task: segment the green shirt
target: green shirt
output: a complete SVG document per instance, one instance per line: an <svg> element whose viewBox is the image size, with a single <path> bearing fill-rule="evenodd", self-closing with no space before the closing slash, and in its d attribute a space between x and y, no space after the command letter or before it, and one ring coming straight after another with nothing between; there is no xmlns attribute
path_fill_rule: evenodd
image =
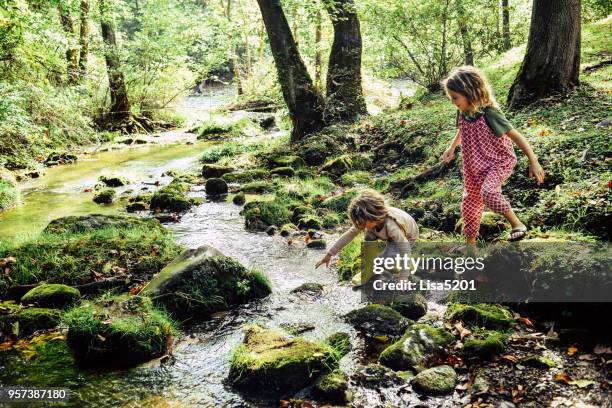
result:
<svg viewBox="0 0 612 408"><path fill-rule="evenodd" d="M462 113L458 109L457 114L457 127L459 124L459 115L463 116L463 119L469 122L474 122L480 118L484 113L486 123L491 129L495 135L500 137L509 131L514 128L510 123L505 116L500 110L491 107L487 107L482 111L478 112L472 116Z"/></svg>

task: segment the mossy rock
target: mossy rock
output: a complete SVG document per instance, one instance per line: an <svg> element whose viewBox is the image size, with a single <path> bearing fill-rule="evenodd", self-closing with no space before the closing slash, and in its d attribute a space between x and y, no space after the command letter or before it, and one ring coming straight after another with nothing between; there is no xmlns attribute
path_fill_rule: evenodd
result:
<svg viewBox="0 0 612 408"><path fill-rule="evenodd" d="M364 154L358 154L356 155L352 155L351 158L352 164L352 168L355 170L362 171L366 171L371 169L373 164L372 158L368 155Z"/></svg>
<svg viewBox="0 0 612 408"><path fill-rule="evenodd" d="M322 239L313 239L308 242L306 246L308 247L306 248L317 249L325 249L327 245L326 242L326 240Z"/></svg>
<svg viewBox="0 0 612 408"><path fill-rule="evenodd" d="M151 206L147 203L143 202L136 201L138 202L133 202L128 204L126 207L126 211L129 213L133 213L135 212L148 210Z"/></svg>
<svg viewBox="0 0 612 408"><path fill-rule="evenodd" d="M282 156L271 159L271 161L275 166L284 167L289 167L295 170L301 169L306 167L306 162L301 157L297 156Z"/></svg>
<svg viewBox="0 0 612 408"><path fill-rule="evenodd" d="M414 389L424 394L431 395L442 395L452 393L456 385L457 379L457 375L454 369L447 365L443 365L424 370L418 373L413 379L412 384Z"/></svg>
<svg viewBox="0 0 612 408"><path fill-rule="evenodd" d="M549 358L542 356L534 355L530 355L521 359L520 363L523 365L541 369L548 369L553 368L557 365L555 361Z"/></svg>
<svg viewBox="0 0 612 408"><path fill-rule="evenodd" d="M348 209L350 202L358 195L358 191L354 189L350 189L343 192L344 193L339 194L329 197L320 203L319 206L341 214L344 216Z"/></svg>
<svg viewBox="0 0 612 408"><path fill-rule="evenodd" d="M297 223L301 217L305 216L306 215L312 214L313 210L311 207L303 205L297 205L299 206L295 206L292 210L292 214L291 218L292 222Z"/></svg>
<svg viewBox="0 0 612 408"><path fill-rule="evenodd" d="M406 332L400 340L390 346L381 353L379 357L380 363L395 370L408 370L410 369L419 370L426 366L427 361L435 356L444 352L444 348L448 346L454 339L453 335L445 329L437 328L427 324L413 324Z"/></svg>
<svg viewBox="0 0 612 408"><path fill-rule="evenodd" d="M245 224L247 228L252 231L264 231L271 225L282 225L288 223L290 220L290 212L288 208L288 204L279 200L274 200L272 201L253 201L246 204L240 213L245 217Z"/></svg>
<svg viewBox="0 0 612 408"><path fill-rule="evenodd" d="M240 183L249 182L255 180L260 180L268 176L268 172L261 170L256 169L256 170L241 171L237 171L229 173L224 174L221 178L225 181L229 183Z"/></svg>
<svg viewBox="0 0 612 408"><path fill-rule="evenodd" d="M228 378L231 385L249 397L262 398L280 398L291 395L301 389L313 384L319 375L330 371L337 367L339 358L335 350L329 344L313 342L300 337L289 337L281 332L265 329L258 326L251 326L246 329L244 341L233 351L230 363L230 370Z"/></svg>
<svg viewBox="0 0 612 408"><path fill-rule="evenodd" d="M350 156L345 155L329 160L319 169L323 172L329 173L337 177L349 172L353 169L353 162Z"/></svg>
<svg viewBox="0 0 612 408"><path fill-rule="evenodd" d="M290 236L293 231L297 230L297 227L292 223L286 223L288 224L283 224L280 229L280 235L284 237L286 237Z"/></svg>
<svg viewBox="0 0 612 408"><path fill-rule="evenodd" d="M238 206L244 205L246 201L246 197L244 192L239 192L232 198L232 202L236 205L240 205Z"/></svg>
<svg viewBox="0 0 612 408"><path fill-rule="evenodd" d="M473 335L466 339L464 343L463 350L464 354L471 356L476 356L484 359L488 359L495 355L503 353L505 350L505 334L495 331L485 331L485 332Z"/></svg>
<svg viewBox="0 0 612 408"><path fill-rule="evenodd" d="M353 172L346 173L342 175L340 181L343 186L349 187L353 187L357 185L363 185L367 186L371 185L372 181L372 175L365 171L351 171Z"/></svg>
<svg viewBox="0 0 612 408"><path fill-rule="evenodd" d="M291 290L290 293L303 293L311 295L319 295L323 292L324 288L325 287L321 284L316 282L307 282Z"/></svg>
<svg viewBox="0 0 612 408"><path fill-rule="evenodd" d="M467 325L472 326L484 327L488 329L508 329L514 321L514 319L510 311L504 307L492 304L474 304L470 305L466 304L452 303L447 306L445 318L452 322L460 320Z"/></svg>
<svg viewBox="0 0 612 408"><path fill-rule="evenodd" d="M345 375L340 370L336 370L320 377L313 386L313 393L316 398L336 404L345 404L347 400L348 383Z"/></svg>
<svg viewBox="0 0 612 408"><path fill-rule="evenodd" d="M62 284L42 284L28 291L21 299L21 303L26 304L35 304L40 307L57 308L63 308L77 302L80 299L81 295L78 289Z"/></svg>
<svg viewBox="0 0 612 408"><path fill-rule="evenodd" d="M318 230L322 228L322 223L319 217L318 217L314 215L307 214L299 218L299 219L297 223L298 228L304 230L312 229L316 229Z"/></svg>
<svg viewBox="0 0 612 408"><path fill-rule="evenodd" d="M400 377L397 373L390 369L379 364L373 363L357 368L351 378L357 385L367 388L374 389L379 389L382 387L390 387L404 383L404 379Z"/></svg>
<svg viewBox="0 0 612 408"><path fill-rule="evenodd" d="M129 228L146 227L156 229L162 229L161 224L156 220L144 219L139 217L114 215L91 214L82 216L70 216L58 218L51 221L44 229L43 233L57 234L90 232L106 228Z"/></svg>
<svg viewBox="0 0 612 408"><path fill-rule="evenodd" d="M226 181L220 178L210 178L206 181L205 188L206 194L209 196L214 196L223 195L228 193L228 186Z"/></svg>
<svg viewBox="0 0 612 408"><path fill-rule="evenodd" d="M7 170L0 168L0 211L13 207L18 204L19 200L19 192L15 178L12 173Z"/></svg>
<svg viewBox="0 0 612 408"><path fill-rule="evenodd" d="M254 193L261 194L274 192L275 188L274 184L266 181L254 181L241 185L238 190L238 191L246 193Z"/></svg>
<svg viewBox="0 0 612 408"><path fill-rule="evenodd" d="M93 196L93 200L95 203L102 204L109 204L113 202L115 197L116 192L112 189L105 189Z"/></svg>
<svg viewBox="0 0 612 408"><path fill-rule="evenodd" d="M70 310L64 317L63 321L68 326L67 341L68 346L73 350L76 360L83 365L112 365L128 366L147 360L166 353L172 341L172 337L175 330L172 323L165 314L153 308L151 300L147 297L123 295L116 297L99 299L95 301L88 301Z"/></svg>
<svg viewBox="0 0 612 408"><path fill-rule="evenodd" d="M405 317L413 320L417 320L421 317L425 315L428 309L427 301L424 296L419 293L417 293L412 296L404 298L404 297L399 301L395 301L391 303L390 307L397 311Z"/></svg>
<svg viewBox="0 0 612 408"><path fill-rule="evenodd" d="M340 224L342 220L342 218L337 214L331 212L327 212L322 216L322 220L321 220L323 229L324 228L332 228Z"/></svg>
<svg viewBox="0 0 612 408"><path fill-rule="evenodd" d="M125 178L120 176L108 176L102 175L97 179L107 187L119 187L127 185L131 182Z"/></svg>
<svg viewBox="0 0 612 408"><path fill-rule="evenodd" d="M230 173L235 171L235 169L231 167L214 164L204 164L201 173L204 178L219 178L225 174Z"/></svg>
<svg viewBox="0 0 612 408"><path fill-rule="evenodd" d="M180 212L188 210L194 203L194 201L186 195L189 189L189 184L176 180L165 186L155 192L152 197L150 207L153 210L158 210L176 212Z"/></svg>
<svg viewBox="0 0 612 408"><path fill-rule="evenodd" d="M45 161L45 166L52 166L60 164L64 164L75 163L79 158L75 155L70 153L64 152L51 152Z"/></svg>
<svg viewBox="0 0 612 408"><path fill-rule="evenodd" d="M401 336L404 332L413 322L405 318L395 310L387 306L377 304L373 304L351 311L345 315L345 319L358 330L362 331L371 337L380 338L385 337L391 339Z"/></svg>
<svg viewBox="0 0 612 408"><path fill-rule="evenodd" d="M195 321L208 318L213 313L266 296L271 293L271 285L265 276L259 272L249 270L233 259L225 256L219 251L209 246L203 246L196 249L190 249L186 251L160 271L155 278L144 287L140 294L151 297L156 305L166 310L176 318L182 321L188 320Z"/></svg>
<svg viewBox="0 0 612 408"><path fill-rule="evenodd" d="M60 322L61 312L56 309L32 307L28 308L15 307L10 310L9 314L4 315L0 315L0 331L6 333L16 333L20 336L26 336L31 334L38 330L44 330L56 327Z"/></svg>
<svg viewBox="0 0 612 408"><path fill-rule="evenodd" d="M276 175L288 177L294 177L296 173L294 169L291 167L278 167L271 170L270 169L270 174L272 175Z"/></svg>

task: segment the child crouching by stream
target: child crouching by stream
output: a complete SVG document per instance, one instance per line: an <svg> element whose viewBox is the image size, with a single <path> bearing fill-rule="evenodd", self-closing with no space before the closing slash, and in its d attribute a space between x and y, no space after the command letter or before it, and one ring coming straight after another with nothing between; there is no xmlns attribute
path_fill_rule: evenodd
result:
<svg viewBox="0 0 612 408"><path fill-rule="evenodd" d="M418 226L414 219L409 214L402 210L388 205L382 195L376 191L369 189L360 192L351 202L348 209L348 216L353 226L342 235L328 251L325 256L315 264L316 268L324 264L329 267L332 258L361 233L365 233L364 241L374 241L379 240L395 243L389 246L377 257L393 257L398 250L402 252L409 251L410 243L415 242L419 234ZM365 276L361 276L362 284L367 280Z"/></svg>

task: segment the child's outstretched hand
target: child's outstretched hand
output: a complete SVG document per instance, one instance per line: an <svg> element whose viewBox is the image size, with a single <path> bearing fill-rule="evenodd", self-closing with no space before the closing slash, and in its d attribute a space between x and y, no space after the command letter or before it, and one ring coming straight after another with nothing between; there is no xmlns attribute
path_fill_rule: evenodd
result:
<svg viewBox="0 0 612 408"><path fill-rule="evenodd" d="M539 185L543 183L544 181L544 176L545 174L543 169L537 160L534 161L529 164L529 178L536 178L537 184Z"/></svg>
<svg viewBox="0 0 612 408"><path fill-rule="evenodd" d="M325 264L328 268L331 261L331 255L327 254L325 256L318 261L315 265L315 269L324 264Z"/></svg>
<svg viewBox="0 0 612 408"><path fill-rule="evenodd" d="M454 159L455 152L453 148L447 148L449 149L445 150L441 158L444 162L449 163Z"/></svg>

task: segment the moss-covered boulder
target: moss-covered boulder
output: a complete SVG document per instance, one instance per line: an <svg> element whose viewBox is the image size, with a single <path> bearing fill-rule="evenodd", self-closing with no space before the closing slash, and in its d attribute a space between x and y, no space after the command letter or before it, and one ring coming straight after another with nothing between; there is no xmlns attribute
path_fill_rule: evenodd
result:
<svg viewBox="0 0 612 408"><path fill-rule="evenodd" d="M306 167L306 163L302 158L298 156L291 155L289 156L281 156L275 157L270 160L275 167L289 167L295 170L301 169Z"/></svg>
<svg viewBox="0 0 612 408"><path fill-rule="evenodd" d="M194 321L208 318L212 313L267 296L271 291L270 283L262 273L249 270L233 259L225 256L220 251L208 246L203 246L196 249L190 249L186 251L169 264L150 282L143 289L139 294L151 297L156 305L166 310L181 321Z"/></svg>
<svg viewBox="0 0 612 408"><path fill-rule="evenodd" d="M283 224L280 229L280 235L284 237L287 237L291 235L297 228L293 223L286 223L288 224Z"/></svg>
<svg viewBox="0 0 612 408"><path fill-rule="evenodd" d="M175 331L173 324L165 314L153 308L151 300L147 297L126 295L110 298L104 298L94 301L88 301L72 309L65 314L63 321L68 326L67 343L72 350L78 362L85 365L132 365L166 353L172 342L172 336Z"/></svg>
<svg viewBox="0 0 612 408"><path fill-rule="evenodd" d="M291 395L297 391L312 384L319 375L330 371L337 367L338 357L336 350L327 343L310 341L300 337L290 337L281 332L264 329L258 326L251 326L246 329L244 341L234 351L231 358L228 380L233 387L250 397L262 398L279 398Z"/></svg>
<svg viewBox="0 0 612 408"><path fill-rule="evenodd" d="M392 339L401 336L404 332L413 322L405 318L396 311L387 306L376 304L372 304L352 311L345 315L346 321L362 332L371 337Z"/></svg>
<svg viewBox="0 0 612 408"><path fill-rule="evenodd" d="M457 321L461 321L467 325L474 326L484 327L488 329L507 329L515 321L510 311L504 307L492 304L465 304L453 303L448 305L445 315L446 319L452 322Z"/></svg>
<svg viewBox="0 0 612 408"><path fill-rule="evenodd" d="M156 210L176 212L180 212L188 210L194 203L194 201L186 195L189 190L189 184L175 180L169 184L156 191L153 195L150 206L151 210Z"/></svg>
<svg viewBox="0 0 612 408"><path fill-rule="evenodd" d="M481 333L473 335L466 339L464 343L463 350L464 354L470 356L476 356L480 358L487 359L497 354L502 354L505 350L505 334L495 331L486 331Z"/></svg>
<svg viewBox="0 0 612 408"><path fill-rule="evenodd" d="M419 293L417 293L412 296L408 297L402 297L401 300L392 302L390 306L401 314L405 317L413 320L417 320L426 314L428 309L427 301L424 296Z"/></svg>
<svg viewBox="0 0 612 408"><path fill-rule="evenodd" d="M220 178L210 178L206 181L205 188L206 194L209 196L216 196L223 195L228 193L228 186L226 181Z"/></svg>
<svg viewBox="0 0 612 408"><path fill-rule="evenodd" d="M454 339L453 335L445 329L437 328L427 324L415 324L407 330L400 340L390 346L381 353L379 357L379 363L396 370L406 370L410 369L419 370L426 366L428 360L444 352L444 348L448 346Z"/></svg>
<svg viewBox="0 0 612 408"><path fill-rule="evenodd" d="M294 169L291 167L278 167L271 170L270 169L270 174L272 175L276 175L288 177L294 177L296 173Z"/></svg>
<svg viewBox="0 0 612 408"><path fill-rule="evenodd" d="M0 166L0 211L13 207L18 203L19 199L19 192L15 178L12 173L5 169Z"/></svg>
<svg viewBox="0 0 612 408"><path fill-rule="evenodd" d="M323 292L324 288L322 284L315 282L307 282L291 290L290 293L299 294L301 293L309 295L319 295Z"/></svg>
<svg viewBox="0 0 612 408"><path fill-rule="evenodd" d="M51 221L42 232L52 234L78 233L91 232L97 230L112 228L124 229L137 228L141 227L155 229L162 229L161 225L158 221L131 216L93 214L81 216L70 216L58 218Z"/></svg>
<svg viewBox="0 0 612 408"><path fill-rule="evenodd" d="M253 170L241 171L237 171L229 173L224 174L221 178L229 183L240 183L249 182L255 180L260 180L266 177L268 174L265 170L255 169Z"/></svg>
<svg viewBox="0 0 612 408"><path fill-rule="evenodd" d="M351 171L353 172L346 173L342 175L340 181L342 185L347 187L364 186L370 186L373 181L372 175L365 171Z"/></svg>
<svg viewBox="0 0 612 408"><path fill-rule="evenodd" d="M58 308L63 308L77 302L80 298L81 295L78 289L62 284L42 284L28 291L21 299L21 303L26 304L34 304L41 307Z"/></svg>
<svg viewBox="0 0 612 408"><path fill-rule="evenodd" d="M218 178L228 173L234 172L236 170L233 168L228 166L224 166L216 164L204 164L201 173L204 178Z"/></svg>
<svg viewBox="0 0 612 408"><path fill-rule="evenodd" d="M316 398L336 404L345 404L347 400L348 383L345 375L340 370L336 370L332 372L321 376L316 382L313 387L313 393Z"/></svg>
<svg viewBox="0 0 612 408"><path fill-rule="evenodd" d="M246 197L244 192L239 192L232 198L232 202L236 205L240 206L245 204L246 200Z"/></svg>
<svg viewBox="0 0 612 408"><path fill-rule="evenodd" d="M278 200L272 201L253 201L246 204L243 208L240 214L244 216L247 229L254 231L265 231L269 225L274 225L279 226L288 223L290 220L290 212L288 208L288 203Z"/></svg>
<svg viewBox="0 0 612 408"><path fill-rule="evenodd" d="M12 333L18 336L26 336L31 334L38 330L43 330L50 329L57 326L60 322L61 312L56 309L32 307L25 308L20 306L14 306L4 307L6 304L2 303L3 307L8 313L6 314L0 314L0 332L7 334Z"/></svg>
<svg viewBox="0 0 612 408"><path fill-rule="evenodd" d="M95 203L102 204L109 204L113 202L116 194L115 190L111 189L105 189L94 195L93 200Z"/></svg>
<svg viewBox="0 0 612 408"><path fill-rule="evenodd" d="M103 184L108 187L119 187L124 186L129 184L129 180L123 177L119 176L111 176L101 175L98 180Z"/></svg>
<svg viewBox="0 0 612 408"><path fill-rule="evenodd" d="M368 364L368 365L357 368L351 378L357 385L372 389L378 389L382 387L390 387L404 383L404 379L397 373L390 369L379 364Z"/></svg>
<svg viewBox="0 0 612 408"><path fill-rule="evenodd" d="M318 216L310 214L306 214L299 218L297 225L299 229L305 230L314 229L318 230L322 228L322 221Z"/></svg>
<svg viewBox="0 0 612 408"><path fill-rule="evenodd" d="M237 190L244 193L254 193L261 194L274 192L275 186L273 183L265 181L255 181L247 183L241 185Z"/></svg>
<svg viewBox="0 0 612 408"><path fill-rule="evenodd" d="M452 393L456 385L457 379L457 375L454 369L447 365L443 365L424 370L417 374L412 381L413 388L422 393L429 395L442 395Z"/></svg>
<svg viewBox="0 0 612 408"><path fill-rule="evenodd" d="M126 212L131 213L148 210L150 209L150 205L147 203L139 201L135 201L137 202L132 202L127 205L126 206Z"/></svg>
<svg viewBox="0 0 612 408"><path fill-rule="evenodd" d="M338 177L352 170L353 168L353 162L350 156L346 155L345 155L329 160L319 169L323 172L326 172Z"/></svg>
<svg viewBox="0 0 612 408"><path fill-rule="evenodd" d="M319 206L341 214L344 216L348 209L351 200L357 196L358 192L356 189L351 189L327 198L319 204Z"/></svg>

